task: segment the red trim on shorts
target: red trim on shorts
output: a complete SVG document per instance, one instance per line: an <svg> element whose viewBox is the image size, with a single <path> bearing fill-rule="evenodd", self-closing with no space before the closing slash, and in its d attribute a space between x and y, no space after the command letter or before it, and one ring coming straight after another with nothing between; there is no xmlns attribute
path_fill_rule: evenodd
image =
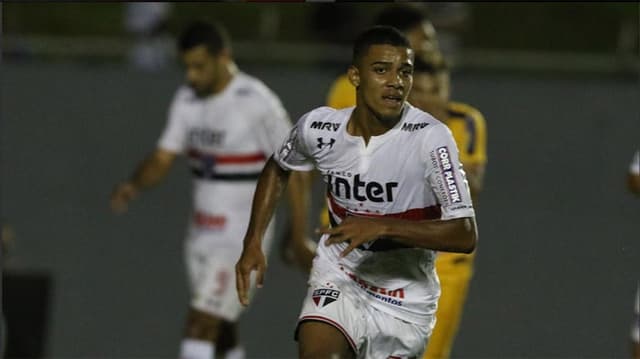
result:
<svg viewBox="0 0 640 359"><path fill-rule="evenodd" d="M351 215L374 218L379 217L396 218L401 219L414 220L437 219L441 218L441 209L439 205L420 208L410 209L403 212L383 214L371 213L353 212L339 205L335 200L330 192L327 192L327 198L329 206L332 212L341 219L344 219L346 216Z"/></svg>
<svg viewBox="0 0 640 359"><path fill-rule="evenodd" d="M330 324L339 330L345 337L349 343L354 353L358 353L354 340L353 340L342 326L336 322L328 318L320 316L314 315L304 316L298 319L299 324L307 320L313 320L323 322Z"/></svg>

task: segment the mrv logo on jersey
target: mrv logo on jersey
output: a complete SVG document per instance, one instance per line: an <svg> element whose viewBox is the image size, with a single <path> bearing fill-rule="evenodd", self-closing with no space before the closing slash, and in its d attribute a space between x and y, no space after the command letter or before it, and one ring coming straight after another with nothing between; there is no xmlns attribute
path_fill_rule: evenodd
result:
<svg viewBox="0 0 640 359"><path fill-rule="evenodd" d="M448 193L449 197L453 203L457 203L461 202L461 199L458 185L455 179L453 168L453 164L451 163L449 149L445 146L437 148L437 158L444 177L446 189Z"/></svg>
<svg viewBox="0 0 640 359"><path fill-rule="evenodd" d="M329 122L317 121L313 121L310 126L313 129L325 130L334 131L334 132L338 130L341 124L337 123Z"/></svg>
<svg viewBox="0 0 640 359"><path fill-rule="evenodd" d="M349 199L353 198L358 201L385 202L392 202L394 198L394 191L398 186L398 182L387 182L383 184L375 181L368 182L360 180L360 175L356 174L352 179L353 183L350 183L351 178L344 178L327 175L328 185L330 186L331 192L337 197Z"/></svg>
<svg viewBox="0 0 640 359"><path fill-rule="evenodd" d="M429 124L427 123L404 123L401 128L402 131L412 132L423 128L427 126Z"/></svg>

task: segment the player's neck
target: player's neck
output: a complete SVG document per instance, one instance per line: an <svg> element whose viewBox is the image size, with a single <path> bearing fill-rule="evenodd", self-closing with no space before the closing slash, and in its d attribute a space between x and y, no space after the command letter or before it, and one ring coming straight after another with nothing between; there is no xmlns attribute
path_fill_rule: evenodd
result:
<svg viewBox="0 0 640 359"><path fill-rule="evenodd" d="M220 78L218 82L214 85L212 90L212 94L217 94L223 91L229 84L232 80L235 75L239 71L237 65L231 60L223 69L222 73L220 74Z"/></svg>
<svg viewBox="0 0 640 359"><path fill-rule="evenodd" d="M346 129L349 134L353 136L362 136L367 145L372 136L378 136L384 134L396 125L401 118L402 114L393 120L383 119L374 113L371 109L366 106L357 106L353 112L349 121Z"/></svg>

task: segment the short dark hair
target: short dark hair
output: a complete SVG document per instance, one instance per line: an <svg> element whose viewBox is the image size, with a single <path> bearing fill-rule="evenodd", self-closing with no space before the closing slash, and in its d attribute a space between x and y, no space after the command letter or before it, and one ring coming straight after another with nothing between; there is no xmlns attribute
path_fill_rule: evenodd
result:
<svg viewBox="0 0 640 359"><path fill-rule="evenodd" d="M411 48L408 38L395 28L388 26L374 26L363 32L356 38L353 48L352 61L354 65L366 54L370 46L375 45L389 45L401 47Z"/></svg>
<svg viewBox="0 0 640 359"><path fill-rule="evenodd" d="M216 22L212 23L204 21L195 21L187 26L178 39L178 51L183 52L201 45L205 45L210 53L214 55L218 54L224 49L229 48L230 44L229 36L226 30L221 24Z"/></svg>
<svg viewBox="0 0 640 359"><path fill-rule="evenodd" d="M388 7L379 13L375 21L374 25L390 26L394 27L402 32L405 32L417 26L421 25L425 21L429 22L429 19L426 14L414 5L396 5Z"/></svg>

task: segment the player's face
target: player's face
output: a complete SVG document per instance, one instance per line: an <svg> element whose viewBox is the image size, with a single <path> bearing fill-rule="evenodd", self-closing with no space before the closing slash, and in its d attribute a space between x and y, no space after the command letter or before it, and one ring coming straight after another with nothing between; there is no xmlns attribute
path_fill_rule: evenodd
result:
<svg viewBox="0 0 640 359"><path fill-rule="evenodd" d="M218 80L221 67L221 62L218 56L212 55L208 50L205 45L200 45L187 50L182 53L181 57L185 67L185 75L187 84L195 91L198 96L206 96L212 93Z"/></svg>
<svg viewBox="0 0 640 359"><path fill-rule="evenodd" d="M412 28L405 32L405 34L409 41L417 56L425 56L429 57L440 51L436 36L436 30L430 22L425 21L418 26Z"/></svg>
<svg viewBox="0 0 640 359"><path fill-rule="evenodd" d="M397 120L401 113L404 104L411 89L413 80L412 76L413 70L413 52L410 48L387 45L372 45L360 61L357 68L351 70L352 81L356 86L360 94L360 101L365 102L357 104L366 106L379 120Z"/></svg>
<svg viewBox="0 0 640 359"><path fill-rule="evenodd" d="M438 75L437 75L422 72L414 74L414 81L412 89L408 97L408 101L413 105L422 110L428 112L437 117L444 109L448 100L448 98L443 95L442 84Z"/></svg>

